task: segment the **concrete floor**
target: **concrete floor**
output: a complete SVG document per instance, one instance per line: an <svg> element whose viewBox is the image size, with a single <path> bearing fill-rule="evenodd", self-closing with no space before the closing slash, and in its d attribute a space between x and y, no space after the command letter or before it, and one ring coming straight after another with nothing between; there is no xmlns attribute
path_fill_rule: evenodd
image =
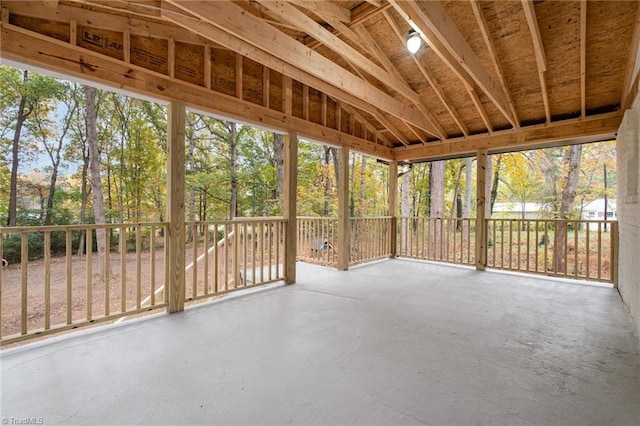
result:
<svg viewBox="0 0 640 426"><path fill-rule="evenodd" d="M12 419L41 418L45 424L275 424L584 425L640 425L640 344L616 291L610 287L578 284L394 259L363 266L344 273L299 263L299 283L193 308L177 315L161 315L61 337L2 352L2 416L8 424L18 424Z"/></svg>

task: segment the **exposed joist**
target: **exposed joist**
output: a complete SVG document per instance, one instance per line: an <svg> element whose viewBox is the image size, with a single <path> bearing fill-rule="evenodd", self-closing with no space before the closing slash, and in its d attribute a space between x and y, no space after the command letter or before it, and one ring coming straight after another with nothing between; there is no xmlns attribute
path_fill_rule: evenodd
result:
<svg viewBox="0 0 640 426"><path fill-rule="evenodd" d="M547 124L551 121L550 109L545 74L547 69L546 58L544 51L542 40L533 2L530 0L521 0L521 1L528 25L531 33L540 84L542 97Z"/></svg>
<svg viewBox="0 0 640 426"><path fill-rule="evenodd" d="M340 3L335 2L323 1L299 0L290 0L290 2L305 8L322 17L327 16L338 20L349 25L351 22L351 11L344 7L340 6Z"/></svg>
<svg viewBox="0 0 640 426"><path fill-rule="evenodd" d="M175 101L184 103L192 108L230 119L261 127L282 131L293 130L312 140L325 141L352 149L378 158L391 159L392 153L390 148L313 123L245 101L185 82L103 55L45 36L12 26L3 24L0 34L2 38L1 54L2 58L69 76L121 89L163 101Z"/></svg>
<svg viewBox="0 0 640 426"><path fill-rule="evenodd" d="M381 113L378 113L373 116L394 136L394 137L405 146L409 146L410 142L396 126L392 123Z"/></svg>
<svg viewBox="0 0 640 426"><path fill-rule="evenodd" d="M629 53L629 60L628 60L625 72L625 77L621 99L621 109L625 110L630 107L635 97L635 93L638 91L637 84L634 88L634 81L637 82L640 71L640 3L637 7L636 17L634 23L634 31Z"/></svg>
<svg viewBox="0 0 640 426"><path fill-rule="evenodd" d="M400 15L416 29L432 48L451 69L464 79L463 73L467 74L487 96L515 128L515 121L510 112L508 102L499 86L483 67L479 59L462 35L448 16L440 2L433 1L419 2L410 2L395 0L389 1Z"/></svg>
<svg viewBox="0 0 640 426"><path fill-rule="evenodd" d="M414 63L418 68L420 72L433 89L446 110L447 110L462 133L466 136L469 134L468 128L463 122L452 102L448 100L441 86L435 78L426 64L423 64L418 55L410 55ZM402 32L396 19L389 13L386 11L382 13L401 44L405 44L406 35Z"/></svg>
<svg viewBox="0 0 640 426"><path fill-rule="evenodd" d="M350 114L350 116L354 117L364 126L366 130L373 134L379 134L378 129L374 126L367 120L354 108L349 105L341 104L340 107ZM377 136L384 142L386 146L391 146L390 140L384 135Z"/></svg>
<svg viewBox="0 0 640 426"><path fill-rule="evenodd" d="M587 0L581 0L580 3L580 71L581 81L580 85L581 91L581 117L586 117L586 41L587 19Z"/></svg>
<svg viewBox="0 0 640 426"><path fill-rule="evenodd" d="M402 147L394 149L396 161L408 161L420 159L434 159L453 158L462 156L471 155L480 149L486 149L491 153L508 152L529 149L533 149L578 143L582 143L614 139L623 116L621 112L596 116L589 116L584 119L575 119L525 127L515 130L497 131L489 135L476 135L465 138L458 138L436 143L431 143L421 146Z"/></svg>
<svg viewBox="0 0 640 426"><path fill-rule="evenodd" d="M412 90L405 81L397 78L367 58L354 48L346 43L289 3L277 0L257 0L261 5L284 20L296 26L321 42L330 49L342 56L349 59L350 62L368 74L394 90L414 103L421 103L419 95Z"/></svg>
<svg viewBox="0 0 640 426"><path fill-rule="evenodd" d="M486 46L489 52L490 57L500 85L507 100L512 115L515 121L515 127L519 128L519 121L516 109L508 87L506 81L502 67L498 58L494 42L489 31L489 27L478 0L471 0L471 5Z"/></svg>
<svg viewBox="0 0 640 426"><path fill-rule="evenodd" d="M163 15L166 19L190 29L227 47L246 56L256 52L237 43L237 39L244 41L298 70L312 75L340 90L331 92L317 87L304 79L296 79L324 91L329 95L338 97L359 107L363 104L371 104L428 132L433 132L433 125L412 107L400 102L381 90L358 78L341 67L296 41L230 2L216 2L204 3L179 0L171 0L170 3L200 18L195 19L170 13ZM336 92L345 92L360 100L351 102ZM362 109L367 110L366 106Z"/></svg>

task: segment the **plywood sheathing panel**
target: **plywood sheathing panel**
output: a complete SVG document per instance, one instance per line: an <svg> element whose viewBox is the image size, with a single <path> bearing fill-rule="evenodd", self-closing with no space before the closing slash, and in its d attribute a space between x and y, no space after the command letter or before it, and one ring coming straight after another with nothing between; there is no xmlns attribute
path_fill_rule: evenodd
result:
<svg viewBox="0 0 640 426"><path fill-rule="evenodd" d="M496 88L502 88L498 82L498 77L492 62L489 51L486 45L480 28L474 15L472 7L469 2L453 1L448 1L443 4L446 12L456 25L456 27L467 43L478 58L482 66L486 72L496 83ZM487 115L492 126L497 129L512 127L506 117L502 114L491 100L479 88L477 91L483 108ZM487 131L486 127L479 114L480 113L476 113L477 118L475 122L469 123L469 129L471 133L481 133Z"/></svg>
<svg viewBox="0 0 640 426"><path fill-rule="evenodd" d="M270 69L269 76L269 82L270 87L269 96L269 104L270 108L274 110L279 112L283 112L283 91L282 87L283 79L283 75L280 73Z"/></svg>
<svg viewBox="0 0 640 426"><path fill-rule="evenodd" d="M534 2L536 14L547 61L547 69L545 76L552 120L557 119L577 117L581 114L580 42L580 2L556 1Z"/></svg>
<svg viewBox="0 0 640 426"><path fill-rule="evenodd" d="M131 47L131 63L149 70L168 75L168 40L135 35L131 35L130 43Z"/></svg>
<svg viewBox="0 0 640 426"><path fill-rule="evenodd" d="M589 1L587 11L587 31L586 104L587 114L601 112L614 109L618 106L620 101L633 31L632 27L638 5L638 1L607 1L593 2Z"/></svg>
<svg viewBox="0 0 640 426"><path fill-rule="evenodd" d="M297 80L293 80L292 89L292 96L293 100L292 105L292 113L294 117L303 118L303 84Z"/></svg>
<svg viewBox="0 0 640 426"><path fill-rule="evenodd" d="M180 42L175 42L175 78L201 86L205 86L204 81L204 46L188 44Z"/></svg>
<svg viewBox="0 0 640 426"><path fill-rule="evenodd" d="M526 19L521 2L511 1L503 2L481 2L482 11L487 21L490 33L494 41L498 59L502 66L510 93L520 120L523 125L546 122L543 100L531 35Z"/></svg>
<svg viewBox="0 0 640 426"><path fill-rule="evenodd" d="M260 105L263 105L263 92L262 88L263 84L263 66L257 62L245 57L244 57L242 62L243 66L243 76L242 74L243 81L242 85L243 93L243 99L250 102Z"/></svg>
<svg viewBox="0 0 640 426"><path fill-rule="evenodd" d="M69 24L60 22L11 14L9 17L9 23L19 27L27 29L68 43L70 39L70 28Z"/></svg>
<svg viewBox="0 0 640 426"><path fill-rule="evenodd" d="M309 111L308 120L318 124L322 124L322 109L321 105L322 103L321 96L321 92L315 89L310 87L309 89Z"/></svg>
<svg viewBox="0 0 640 426"><path fill-rule="evenodd" d="M76 37L76 44L81 47L85 48L94 52L103 54L116 59L123 60L124 55L123 44L123 34L119 32L85 26L78 26Z"/></svg>
<svg viewBox="0 0 640 426"><path fill-rule="evenodd" d="M228 95L235 96L236 92L236 71L235 66L236 54L226 49L218 48L211 48L211 71L212 75L211 88L217 91Z"/></svg>

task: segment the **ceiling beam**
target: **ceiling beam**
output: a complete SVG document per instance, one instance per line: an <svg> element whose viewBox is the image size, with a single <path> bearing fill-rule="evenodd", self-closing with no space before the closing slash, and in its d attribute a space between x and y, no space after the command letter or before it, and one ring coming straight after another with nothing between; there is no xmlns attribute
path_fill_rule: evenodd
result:
<svg viewBox="0 0 640 426"><path fill-rule="evenodd" d="M0 33L3 41L0 52L2 58L84 80L168 102L173 100L183 102L190 107L229 119L277 131L296 131L302 136L312 139L342 146L379 158L391 159L392 151L388 147L283 113L185 82L103 55L61 41L12 26L3 24Z"/></svg>
<svg viewBox="0 0 640 426"><path fill-rule="evenodd" d="M630 107L635 97L634 93L638 90L636 86L634 89L633 82L638 80L638 76L640 72L640 3L637 7L636 17L634 23L634 30L625 73L625 77L621 99L621 108L623 111Z"/></svg>
<svg viewBox="0 0 640 426"><path fill-rule="evenodd" d="M327 47L345 58L365 72L376 79L394 90L415 104L421 102L418 94L413 91L404 80L400 80L367 58L354 48L349 45L333 34L308 16L292 5L284 1L272 0L257 0L261 5L284 20L304 31L312 37L321 42Z"/></svg>
<svg viewBox="0 0 640 426"><path fill-rule="evenodd" d="M581 81L580 85L581 91L581 117L586 117L586 40L587 18L587 0L581 0L580 3L580 71Z"/></svg>
<svg viewBox="0 0 640 426"><path fill-rule="evenodd" d="M410 55L418 69L434 90L439 99L445 108L449 113L463 134L467 136L469 133L468 129L457 112L452 102L448 100L442 88L433 75L427 65L422 63L417 55ZM398 38L399 42L403 45L405 44L406 36L401 30L397 21L387 10L383 14L387 22Z"/></svg>
<svg viewBox="0 0 640 426"><path fill-rule="evenodd" d="M290 0L291 3L301 6L321 17L326 16L336 19L343 23L350 24L351 22L351 10L341 6L337 2L302 0Z"/></svg>
<svg viewBox="0 0 640 426"><path fill-rule="evenodd" d="M547 68L546 57L544 51L542 40L536 15L533 1L529 0L521 0L521 1L528 25L531 33L540 84L542 97L547 124L551 121L550 109L545 75Z"/></svg>
<svg viewBox="0 0 640 426"><path fill-rule="evenodd" d="M461 73L460 67L478 86L496 106L515 128L515 120L511 115L507 100L499 86L483 67L479 59L447 14L440 2L434 1L414 2L394 0L389 0L392 5L409 24L421 34L431 47L452 70Z"/></svg>
<svg viewBox="0 0 640 426"><path fill-rule="evenodd" d="M231 2L196 2L181 0L171 0L170 3L200 18L194 19L176 14L171 11L162 14L164 18L202 35L246 56L245 52L233 39L240 39L294 67L318 78L353 96L361 99L361 103L368 103L382 110L429 132L434 132L433 125L420 114L414 107L403 104L388 94L357 77L338 65L257 18ZM305 84L314 85L300 79ZM223 36L224 42L217 38ZM334 95L323 89L329 95Z"/></svg>
<svg viewBox="0 0 640 426"><path fill-rule="evenodd" d="M477 22L482 34L492 62L501 87L509 105L511 113L515 120L516 128L520 127L520 124L513 100L511 97L506 81L502 67L499 61L493 39L489 31L489 27L478 0L471 0L471 5Z"/></svg>
<svg viewBox="0 0 640 426"><path fill-rule="evenodd" d="M583 119L574 119L523 127L517 130L505 130L483 135L475 135L464 138L450 139L446 141L430 143L421 146L401 147L394 149L394 159L398 161L409 161L431 159L456 158L473 155L480 149L485 149L492 153L511 152L532 149L608 140L615 138L616 133L623 117L622 111L594 116L590 116Z"/></svg>

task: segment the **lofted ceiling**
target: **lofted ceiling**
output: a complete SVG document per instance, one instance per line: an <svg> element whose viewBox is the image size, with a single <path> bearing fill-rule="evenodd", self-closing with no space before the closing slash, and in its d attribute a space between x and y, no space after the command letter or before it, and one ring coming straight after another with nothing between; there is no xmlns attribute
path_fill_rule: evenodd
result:
<svg viewBox="0 0 640 426"><path fill-rule="evenodd" d="M0 53L4 59L105 84L165 100L178 100L193 108L281 131L294 131L313 140L343 146L381 158L407 161L468 155L481 149L497 152L568 143L603 140L614 136L623 115L638 91L640 1L401 1L397 0L333 1L290 0L210 1L176 0L157 1L95 0L3 1ZM424 43L415 56L407 51L404 40L411 29L418 31Z"/></svg>

